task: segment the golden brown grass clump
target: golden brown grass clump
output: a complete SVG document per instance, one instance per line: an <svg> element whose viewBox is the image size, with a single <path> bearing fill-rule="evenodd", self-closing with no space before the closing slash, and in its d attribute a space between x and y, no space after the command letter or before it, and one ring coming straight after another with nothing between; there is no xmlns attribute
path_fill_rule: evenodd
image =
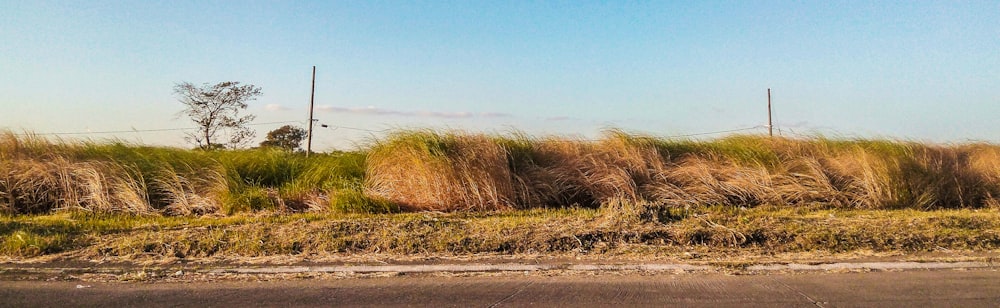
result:
<svg viewBox="0 0 1000 308"><path fill-rule="evenodd" d="M44 213L56 209L76 209L99 212L121 212L143 214L151 213L153 210L149 205L143 180L133 178L121 165L95 161L72 161L55 153L39 153L39 147L53 146L40 139L28 138L22 142L9 133L0 137L0 212Z"/></svg>
<svg viewBox="0 0 1000 308"><path fill-rule="evenodd" d="M367 162L366 192L378 198L384 198L406 210L435 210L442 211L476 209L481 210L511 208L516 206L511 172L507 165L507 154L503 148L486 136L479 135L440 134L429 132L398 132L386 141L377 143L370 153Z"/></svg>
<svg viewBox="0 0 1000 308"><path fill-rule="evenodd" d="M521 135L510 137L452 132L411 131L397 133L375 144L368 156L366 194L399 204L409 210L444 210L528 208L578 205L590 207L621 201L647 205L685 208L710 205L750 207L766 204L781 206L819 205L825 207L872 209L906 208L925 209L995 207L1000 190L1000 147L983 144L945 146L893 141L767 138L760 136L733 136L713 141L666 140L611 131L598 141L553 138L535 139Z"/></svg>

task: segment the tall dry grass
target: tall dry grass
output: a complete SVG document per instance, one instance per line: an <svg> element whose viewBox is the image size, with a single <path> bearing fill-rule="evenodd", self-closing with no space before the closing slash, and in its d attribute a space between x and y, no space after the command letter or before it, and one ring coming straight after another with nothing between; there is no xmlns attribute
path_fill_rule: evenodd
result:
<svg viewBox="0 0 1000 308"><path fill-rule="evenodd" d="M621 202L680 208L710 205L749 207L761 205L878 209L916 208L927 209L996 207L1000 194L1000 146L977 144L948 146L884 140L836 140L819 137L808 139L771 138L760 136L733 136L712 141L670 140L610 131L597 141L576 140L563 138L533 138L522 135L502 136L455 132L407 131L397 133L375 143L369 154L365 192L374 197L390 200L409 210L447 210L529 208L577 205L591 207Z"/></svg>
<svg viewBox="0 0 1000 308"><path fill-rule="evenodd" d="M0 136L0 214L34 214L67 209L104 213L128 213L144 215L190 215L229 214L251 211L307 212L314 211L362 212L496 210L576 206L596 208L601 206L636 213L654 213L658 209L622 209L627 205L681 209L702 206L754 207L759 205L867 209L931 209L1000 207L1000 146L985 144L939 145L887 140L796 139L741 135L709 141L671 140L609 130L598 141L554 137L536 138L521 134L493 135L428 131L399 131L373 143L366 151L309 156L273 150L205 151L139 146L118 142L71 142L5 133Z"/></svg>
<svg viewBox="0 0 1000 308"><path fill-rule="evenodd" d="M0 138L0 212L11 213L42 213L58 209L75 209L98 212L114 212L146 214L154 211L149 205L144 181L128 171L126 166L100 161L77 161L68 159L62 154L62 149L43 139L32 135L22 139L9 132L5 132Z"/></svg>
<svg viewBox="0 0 1000 308"><path fill-rule="evenodd" d="M78 209L99 212L118 212L144 214L154 212L147 201L146 190L141 181L130 177L120 166L97 162L71 162L61 158L54 158L44 161L38 161L22 159L0 161L0 211L19 213L42 213L58 209Z"/></svg>
<svg viewBox="0 0 1000 308"><path fill-rule="evenodd" d="M201 215L261 210L296 212L337 210L347 208L351 211L366 211L365 206L379 207L374 211L393 210L390 206L372 201L360 207L345 207L336 196L350 195L352 201L371 201L360 194L364 155L360 153L342 153L320 154L306 159L302 154L267 149L232 151L206 151L132 145L115 141L101 142L52 140L29 135L23 136L7 132L0 134L0 214L36 214L66 209L103 213L125 213L141 215Z"/></svg>
<svg viewBox="0 0 1000 308"><path fill-rule="evenodd" d="M507 153L503 147L485 135L444 134L428 131L396 132L385 141L378 141L371 150L367 159L365 188L367 194L396 204L405 210L433 210L442 211L475 209L479 210L513 208L517 206L511 172L507 164Z"/></svg>

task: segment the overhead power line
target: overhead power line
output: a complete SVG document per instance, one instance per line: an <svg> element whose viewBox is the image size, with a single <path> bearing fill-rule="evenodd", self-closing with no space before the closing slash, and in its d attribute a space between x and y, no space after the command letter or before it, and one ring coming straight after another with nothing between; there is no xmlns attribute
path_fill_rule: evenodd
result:
<svg viewBox="0 0 1000 308"><path fill-rule="evenodd" d="M63 132L41 133L15 133L15 135L31 135L42 136L65 135L86 135L109 134L138 133L173 131L179 131L197 129L196 127L188 127L186 128L172 128L150 129L138 129L126 130L104 131L82 132ZM764 128L767 128L767 125L760 125L756 126L725 130L665 136L661 138L679 138L718 134L746 131ZM392 129L385 129L377 130L346 126L321 124L325 128L332 130L342 129L366 132L375 133L380 133L389 131ZM302 124L302 121L277 121L271 122L253 123L247 125L254 126L295 123ZM589 140L593 142L598 140Z"/></svg>
<svg viewBox="0 0 1000 308"><path fill-rule="evenodd" d="M58 135L80 135L103 134L133 133L155 132L172 131L177 131L199 129L196 127L189 127L185 128L172 128L150 129L137 129L127 130L105 131L81 132L63 132L41 133L15 133L15 135L35 135L39 136ZM278 121L276 122L250 123L246 125L253 126L295 123L301 123L301 121Z"/></svg>
<svg viewBox="0 0 1000 308"><path fill-rule="evenodd" d="M708 132L696 133L680 135L664 136L666 138L671 138L688 137L706 135L737 132L744 131L753 130L763 128L768 126L761 125L750 127L728 130Z"/></svg>
<svg viewBox="0 0 1000 308"><path fill-rule="evenodd" d="M738 132L743 131L754 130L768 127L765 125L756 125L758 126L740 128L736 129L716 131L695 133L678 135L662 136L664 138L675 138L717 134L726 133ZM335 125L321 124L323 128L328 128L332 130L343 129L377 133L389 131L391 129L374 130L354 127L340 126Z"/></svg>
<svg viewBox="0 0 1000 308"><path fill-rule="evenodd" d="M376 130L372 130L368 129L352 127L342 126L323 124L320 124L325 128L330 128L331 130L344 129L360 131L371 132L375 133L380 132L385 132L390 130L388 129Z"/></svg>

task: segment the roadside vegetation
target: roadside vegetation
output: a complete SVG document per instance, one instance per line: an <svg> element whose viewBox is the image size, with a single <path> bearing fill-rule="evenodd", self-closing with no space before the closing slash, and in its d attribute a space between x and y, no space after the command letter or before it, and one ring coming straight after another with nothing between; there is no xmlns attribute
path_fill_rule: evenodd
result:
<svg viewBox="0 0 1000 308"><path fill-rule="evenodd" d="M135 146L120 142L55 142L35 137L19 137L9 133L0 138L0 212L8 214L42 214L66 209L105 214L156 215L176 216L221 215L259 211L276 211L295 212L337 210L354 211L362 203L365 212L393 210L387 204L379 204L361 196L365 152L342 152L314 155L309 157L278 148L203 151L161 147Z"/></svg>
<svg viewBox="0 0 1000 308"><path fill-rule="evenodd" d="M377 142L368 154L366 191L369 195L384 198L409 210L481 210L543 208L573 205L596 207L619 200L635 203L646 202L669 208L685 208L712 205L739 207L766 205L794 207L817 205L833 208L864 209L921 209L996 208L1000 203L1000 147L984 144L944 146L886 140L794 139L739 135L711 141L669 140L610 131L598 141L512 136L473 135L424 131L403 131Z"/></svg>
<svg viewBox="0 0 1000 308"><path fill-rule="evenodd" d="M100 215L76 211L67 211L43 215L0 216L0 260L6 258L15 260L47 255L69 260L144 261L193 260L210 259L239 261L257 257L286 256L288 260L320 259L339 256L375 256L383 258L513 255L588 256L710 260L804 254L818 257L847 253L874 253L909 254L951 252L967 252L994 255L1000 247L1000 210L867 210L775 208L767 206L744 209L715 206L652 216L634 215L609 209L566 208L489 212L431 212L379 214L304 213L191 217Z"/></svg>
<svg viewBox="0 0 1000 308"><path fill-rule="evenodd" d="M279 148L236 150L193 150L133 145L121 142L70 142L6 133L0 136L0 256L19 258L66 253L81 258L185 258L354 253L431 254L527 253L642 254L675 253L692 250L735 250L768 253L815 251L923 251L941 249L1000 250L1000 147L988 144L937 145L888 140L794 139L739 135L710 141L670 140L610 131L597 141L551 137L537 138L517 134L489 135L427 131L398 131L358 151L320 154L309 156Z"/></svg>

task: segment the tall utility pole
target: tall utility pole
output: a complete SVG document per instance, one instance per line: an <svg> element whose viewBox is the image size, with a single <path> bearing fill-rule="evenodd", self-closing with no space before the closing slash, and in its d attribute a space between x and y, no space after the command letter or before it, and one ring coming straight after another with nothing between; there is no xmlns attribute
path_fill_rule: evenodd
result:
<svg viewBox="0 0 1000 308"><path fill-rule="evenodd" d="M314 121L313 117L314 105L315 83L316 66L313 66L312 73L312 82L310 100L309 119L308 126L307 149L306 155L308 158L311 153L311 146L313 134L313 127Z"/></svg>
<svg viewBox="0 0 1000 308"><path fill-rule="evenodd" d="M772 113L771 100L771 93L770 88L767 89L768 105L768 121L769 137L773 137Z"/></svg>

